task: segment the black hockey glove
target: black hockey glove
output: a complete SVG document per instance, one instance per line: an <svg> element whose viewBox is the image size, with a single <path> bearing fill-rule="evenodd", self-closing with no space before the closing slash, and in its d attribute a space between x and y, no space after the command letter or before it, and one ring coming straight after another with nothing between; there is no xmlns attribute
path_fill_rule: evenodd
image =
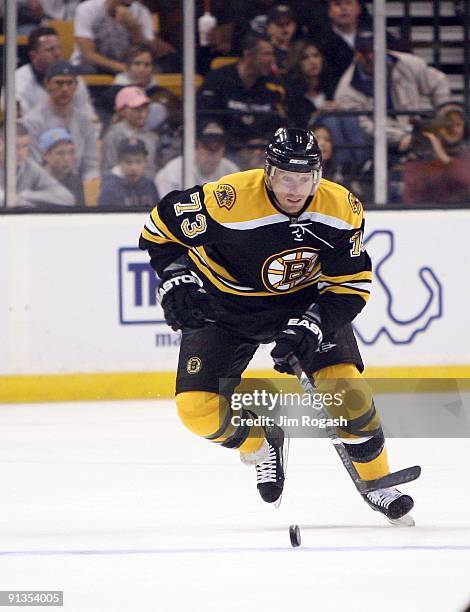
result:
<svg viewBox="0 0 470 612"><path fill-rule="evenodd" d="M157 293L158 299L163 309L166 322L174 331L184 328L198 329L202 327L207 323L215 322L215 314L211 306L207 292L203 289L201 281L188 269L180 266L170 267L163 272L161 283Z"/></svg>
<svg viewBox="0 0 470 612"><path fill-rule="evenodd" d="M276 343L271 355L275 363L274 369L282 373L294 374L294 373L288 362L290 356L295 355L299 360L305 372L309 375L314 371L313 358L315 353L319 348L323 339L323 334L320 325L321 323L317 305L313 303L301 318L293 318L289 319L287 326L279 335L276 339Z"/></svg>

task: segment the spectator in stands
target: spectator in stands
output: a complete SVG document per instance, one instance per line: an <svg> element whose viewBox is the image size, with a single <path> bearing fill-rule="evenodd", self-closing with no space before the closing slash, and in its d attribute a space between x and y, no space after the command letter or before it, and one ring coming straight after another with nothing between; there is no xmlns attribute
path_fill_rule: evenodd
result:
<svg viewBox="0 0 470 612"><path fill-rule="evenodd" d="M129 0L86 0L78 5L75 12L74 29L76 48L71 61L75 64L81 64L81 72L119 73L126 70L125 57L131 45L147 41L153 43L154 36L150 11L137 1Z"/></svg>
<svg viewBox="0 0 470 612"><path fill-rule="evenodd" d="M312 20L307 27L309 37L319 44L323 50L327 62L330 68L331 84L334 89L340 79L355 57L355 42L358 31L372 30L372 21L365 7L365 3L358 0L328 0L328 20L326 24L321 24L316 20ZM389 49L398 50L405 50L403 43L387 31L387 45Z"/></svg>
<svg viewBox="0 0 470 612"><path fill-rule="evenodd" d="M112 108L114 104L114 97L122 86L134 85L142 88L151 100L146 126L150 129L160 129L166 120L174 130L182 124L182 115L181 100L174 94L168 90L158 85L158 77L155 73L156 65L156 57L152 46L146 43L132 46L126 58L127 71L116 75L113 88L109 91L108 95L113 97Z"/></svg>
<svg viewBox="0 0 470 612"><path fill-rule="evenodd" d="M110 127L103 140L102 155L102 167L103 171L111 170L118 162L117 152L119 143L124 139L133 137L143 141L146 147L148 155L146 161L145 174L148 178L153 179L160 163L159 154L159 138L157 134L145 127L149 112L150 99L140 87L128 86L120 90L115 99L115 107L119 120Z"/></svg>
<svg viewBox="0 0 470 612"><path fill-rule="evenodd" d="M273 46L276 63L282 73L286 67L286 62L291 45L297 29L297 24L293 12L289 6L285 4L280 4L272 8L267 15L266 31Z"/></svg>
<svg viewBox="0 0 470 612"><path fill-rule="evenodd" d="M323 54L318 45L309 39L298 39L292 46L286 64L287 71L284 79L286 91L286 97L287 115L294 125L306 129L309 124L314 122L321 111L327 111L335 110L337 105L334 99L334 91L328 67Z"/></svg>
<svg viewBox="0 0 470 612"><path fill-rule="evenodd" d="M80 0L40 0L46 18L54 20L67 21L73 21L76 8L80 2Z"/></svg>
<svg viewBox="0 0 470 612"><path fill-rule="evenodd" d="M60 127L48 130L40 135L38 143L38 147L42 155L45 169L73 195L76 206L85 206L85 200L83 182L75 169L75 150L71 134L65 129Z"/></svg>
<svg viewBox="0 0 470 612"><path fill-rule="evenodd" d="M322 177L333 182L343 184L344 179L340 169L336 161L334 151L334 143L331 131L329 129L326 125L320 123L313 127L313 130L317 139L322 155Z"/></svg>
<svg viewBox="0 0 470 612"><path fill-rule="evenodd" d="M264 168L266 161L265 153L267 142L265 139L255 136L241 144L237 151L236 160L237 164L241 170L246 170L260 168Z"/></svg>
<svg viewBox="0 0 470 612"><path fill-rule="evenodd" d="M8 0L13 6L16 2L17 12L17 31L18 35L28 36L32 29L33 29L39 25L44 16L44 12L42 4L39 0ZM4 20L4 6L7 2L0 2L0 18Z"/></svg>
<svg viewBox="0 0 470 612"><path fill-rule="evenodd" d="M207 41L201 41L199 35L199 28L197 28L196 66L198 74L204 74L209 70L211 60L215 57L222 55L236 55L232 46L234 29L239 19L244 13L245 5L251 4L254 0L237 0L237 2L228 2L224 0L210 0L210 12L217 22L207 34ZM152 10L158 10L160 31L165 33L166 40L170 40L177 52L161 57L157 49L159 72L178 72L182 71L181 58L184 30L182 4L181 0L161 0L157 3L153 0L141 0ZM204 0L195 0L196 23L207 9L208 3ZM201 42L207 42L207 45L202 45Z"/></svg>
<svg viewBox="0 0 470 612"><path fill-rule="evenodd" d="M387 103L389 111L405 111L422 108L422 97L426 97L434 108L450 99L450 89L447 76L438 70L429 66L419 57L406 53L387 51L386 57L387 67ZM371 32L363 32L356 39L356 59L343 75L335 93L335 99L339 108L358 111L373 111L373 69L374 61L373 38ZM386 129L387 141L400 151L404 151L409 147L411 130L410 117L405 115L394 117L390 115L387 118ZM366 135L371 138L373 134L374 124L371 116L360 116L360 123Z"/></svg>
<svg viewBox="0 0 470 612"><path fill-rule="evenodd" d="M17 170L16 179L16 199L14 203L10 202L6 203L8 207L26 207L31 208L39 206L73 206L74 200L73 195L29 156L29 148L30 140L28 132L22 124L18 123L16 127L16 166ZM5 206L5 187L4 170L5 152L4 133L3 126L0 126L0 207Z"/></svg>
<svg viewBox="0 0 470 612"><path fill-rule="evenodd" d="M45 101L48 96L44 83L47 72L54 63L63 59L63 52L57 32L54 28L41 26L31 31L28 39L27 50L30 62L18 68L15 72L15 97L19 104L20 113L23 115L33 109L34 106ZM77 89L74 98L74 106L82 110L86 110L90 115L94 115L94 111L87 88L82 79L78 79Z"/></svg>
<svg viewBox="0 0 470 612"><path fill-rule="evenodd" d="M277 78L272 76L275 63L273 47L266 36L249 32L242 43L242 57L238 62L210 71L206 76L198 94L198 110L209 114L215 111L213 116L223 123L231 140L243 141L255 132L266 136L285 122L284 98L286 92Z"/></svg>
<svg viewBox="0 0 470 612"><path fill-rule="evenodd" d="M157 191L153 182L144 176L147 154L146 146L142 140L133 137L121 140L117 150L118 164L108 173L104 175L100 194L98 200L98 206L107 206L131 208L139 207L148 209L154 206L157 200Z"/></svg>
<svg viewBox="0 0 470 612"><path fill-rule="evenodd" d="M151 87L156 86L158 81L155 73L156 65L156 57L152 45L145 43L140 43L131 47L126 56L126 70L116 75L114 79L114 84L123 86L134 85L142 88L146 90Z"/></svg>
<svg viewBox="0 0 470 612"><path fill-rule="evenodd" d="M59 127L64 128L71 134L75 150L75 169L83 181L94 180L99 174L98 170L97 143L96 132L93 121L87 113L75 107L73 103L74 96L78 85L76 68L66 61L58 61L50 67L45 80L45 86L48 93L48 99L38 104L21 119L31 137L32 154L39 163L42 159L39 144L40 135L50 129Z"/></svg>
<svg viewBox="0 0 470 612"><path fill-rule="evenodd" d="M265 34L268 21L268 13L278 4L278 0L240 0L238 14L239 26L236 30L236 34L241 33L245 36L250 30L260 34Z"/></svg>
<svg viewBox="0 0 470 612"><path fill-rule="evenodd" d="M405 203L465 203L470 204L470 152L467 141L467 131L463 106L457 103L448 103L439 108L435 120L426 122L418 126L413 137L409 156L404 168L404 190L403 199Z"/></svg>
<svg viewBox="0 0 470 612"><path fill-rule="evenodd" d="M331 73L331 85L334 89L345 71L354 59L354 50L356 34L361 25L360 21L362 10L360 0L328 0L328 17L329 21L326 27L314 22L309 24L309 34L317 43L322 45Z"/></svg>
<svg viewBox="0 0 470 612"><path fill-rule="evenodd" d="M208 121L201 124L197 132L195 155L195 163L192 183L199 184L216 181L221 177L239 171L238 167L231 161L225 158L225 132L221 125L212 121ZM162 197L171 191L182 189L183 157L179 156L166 164L156 175L155 182L159 196Z"/></svg>
<svg viewBox="0 0 470 612"><path fill-rule="evenodd" d="M328 66L320 47L310 39L298 39L293 45L290 51L287 62L287 73L284 80L286 89L287 115L292 123L298 127L309 128L321 117L321 122L331 131L334 142L340 149L337 160L340 165L347 163L361 164L364 160L364 150L346 147L352 142L357 144L365 140L357 117L337 116L330 114L338 108L334 99L334 91Z"/></svg>

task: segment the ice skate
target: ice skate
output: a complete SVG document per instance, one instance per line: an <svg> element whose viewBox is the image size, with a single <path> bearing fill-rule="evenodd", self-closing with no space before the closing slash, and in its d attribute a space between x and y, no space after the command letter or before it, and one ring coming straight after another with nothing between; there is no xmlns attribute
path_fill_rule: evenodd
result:
<svg viewBox="0 0 470 612"><path fill-rule="evenodd" d="M262 498L265 502L270 503L280 502L284 486L286 457L284 454L285 438L284 431L279 427L275 425L270 427L265 427L266 438L268 449L268 454L266 459L256 464L257 482L257 487Z"/></svg>
<svg viewBox="0 0 470 612"><path fill-rule="evenodd" d="M413 507L414 503L413 499L408 495L401 493L397 488L389 487L368 493L363 495L364 499L372 509L381 513L393 524L399 526L414 526L414 521L409 513Z"/></svg>
<svg viewBox="0 0 470 612"><path fill-rule="evenodd" d="M241 453L241 459L243 463L250 465L255 465L257 477L257 487L263 500L268 503L280 503L280 499L283 491L285 475L285 467L287 459L287 440L282 429L275 425L265 428L265 432L266 438L262 447L257 452L248 454Z"/></svg>

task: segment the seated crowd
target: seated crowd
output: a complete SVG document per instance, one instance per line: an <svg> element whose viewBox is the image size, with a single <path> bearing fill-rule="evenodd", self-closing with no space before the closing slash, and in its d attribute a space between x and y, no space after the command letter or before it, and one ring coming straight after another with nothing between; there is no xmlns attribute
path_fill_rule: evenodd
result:
<svg viewBox="0 0 470 612"><path fill-rule="evenodd" d="M149 208L156 199L183 186L182 134L182 97L161 85L161 74L182 71L181 1L167 2L159 8L160 32L155 32L151 1L113 0L87 0L65 3L54 0L35 0L29 25L22 20L20 33L28 32L27 59L15 72L15 93L17 104L17 206L94 206L110 208ZM264 146L274 130L283 125L313 129L317 137L324 157L323 176L347 186L366 202L373 202L373 140L374 46L371 18L362 0L327 0L323 2L259 0L238 0L230 3L214 0L211 5L216 25L197 42L197 69L203 81L197 91L197 121L193 184L214 181L228 173L264 166ZM406 42L387 32L386 71L386 134L390 170L389 201L409 203L446 202L467 203L470 199L470 153L464 105L452 99L448 77L411 52ZM57 30L47 23L49 19L73 19L75 48L67 60ZM87 75L109 75L99 86L87 86ZM0 206L4 205L4 175L0 169ZM0 160L3 164L5 146L3 133L0 140ZM202 16L204 2L197 2L197 17ZM213 59L220 57L218 66L213 67ZM67 4L67 14L60 11Z"/></svg>

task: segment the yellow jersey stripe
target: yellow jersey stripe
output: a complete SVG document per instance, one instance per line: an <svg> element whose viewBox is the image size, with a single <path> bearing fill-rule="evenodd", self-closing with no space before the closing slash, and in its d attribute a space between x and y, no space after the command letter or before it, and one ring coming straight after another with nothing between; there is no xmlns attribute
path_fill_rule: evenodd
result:
<svg viewBox="0 0 470 612"><path fill-rule="evenodd" d="M238 282L236 278L229 273L224 267L213 260L207 253L203 246L199 246L192 249L197 252L197 253L208 265L211 269L215 271L218 275L223 277L234 282Z"/></svg>
<svg viewBox="0 0 470 612"><path fill-rule="evenodd" d="M238 290L228 285L227 284L227 280L220 279L213 271L202 262L194 251L189 251L189 256L200 272L218 289L223 292L238 295L261 297L273 295L272 293L266 292L258 292L248 288L245 290Z"/></svg>
<svg viewBox="0 0 470 612"><path fill-rule="evenodd" d="M161 244L170 243L173 241L172 240L158 236L155 235L150 232L144 227L142 231L141 236L147 240L148 241L157 244Z"/></svg>
<svg viewBox="0 0 470 612"><path fill-rule="evenodd" d="M341 286L337 286L333 285L334 286L328 286L324 288L319 291L321 296L327 292L338 294L344 294L357 295L361 297L366 301L368 300L370 294L369 291L359 289L355 289L348 287Z"/></svg>
<svg viewBox="0 0 470 612"><path fill-rule="evenodd" d="M368 270L356 273L347 275L335 276L331 276L323 274L321 275L320 280L332 283L342 283L355 281L359 281L372 280L372 271L366 271Z"/></svg>
<svg viewBox="0 0 470 612"><path fill-rule="evenodd" d="M164 234L167 238L173 242L175 242L184 246L189 246L180 240L170 231L168 227L159 215L157 208L156 207L150 212L150 217L153 222L158 230Z"/></svg>

